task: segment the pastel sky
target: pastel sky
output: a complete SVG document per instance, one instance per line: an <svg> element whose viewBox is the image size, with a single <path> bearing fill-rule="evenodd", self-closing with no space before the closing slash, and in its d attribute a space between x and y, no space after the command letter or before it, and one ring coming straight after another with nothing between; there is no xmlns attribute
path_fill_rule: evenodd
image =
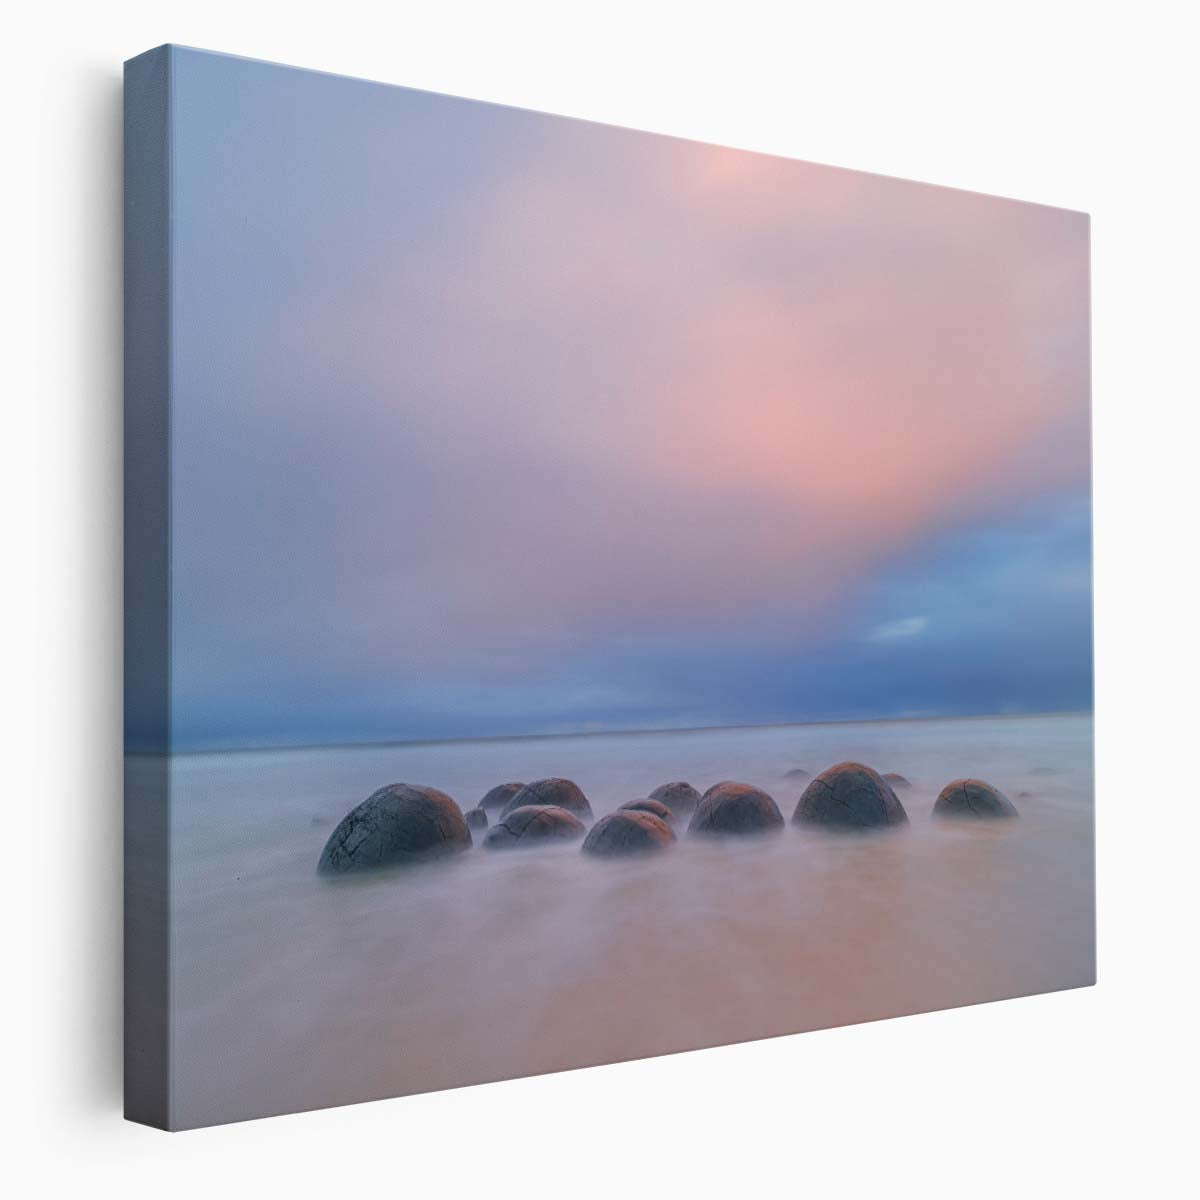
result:
<svg viewBox="0 0 1200 1200"><path fill-rule="evenodd" d="M1087 216L1072 212L197 52L174 55L172 467L173 740L177 748L452 737L1091 707Z"/></svg>

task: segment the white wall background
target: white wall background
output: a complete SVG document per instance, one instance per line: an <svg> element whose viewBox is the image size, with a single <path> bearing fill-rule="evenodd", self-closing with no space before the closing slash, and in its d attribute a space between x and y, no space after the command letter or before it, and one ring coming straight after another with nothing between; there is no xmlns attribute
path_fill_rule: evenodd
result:
<svg viewBox="0 0 1200 1200"><path fill-rule="evenodd" d="M3 206L6 360L17 364L4 396L5 737L8 858L5 1012L4 1131L15 1135L4 1165L13 1196L416 1195L780 1194L1076 1195L1091 1187L1163 1197L1183 1192L1194 1123L1195 1026L1196 672L1196 44L1187 3L952 2L692 3L444 1L49 3L15 6L6 17L5 121ZM1093 212L1101 962L1098 988L727 1049L173 1136L120 1121L119 716L120 60L166 40L1082 209Z"/></svg>

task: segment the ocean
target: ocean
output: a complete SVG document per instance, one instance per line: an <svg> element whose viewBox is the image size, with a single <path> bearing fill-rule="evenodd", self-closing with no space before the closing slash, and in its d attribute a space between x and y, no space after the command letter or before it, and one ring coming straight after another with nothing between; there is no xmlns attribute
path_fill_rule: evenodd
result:
<svg viewBox="0 0 1200 1200"><path fill-rule="evenodd" d="M1095 981L1092 720L1086 714L725 729L661 733L183 755L171 759L171 991L172 1102L176 1127L198 1126L704 1047L1085 985ZM565 775L581 785L598 816L671 780L686 779L701 791L723 778L752 783L773 795L789 824L784 835L768 840L681 840L667 854L640 860L591 860L573 844L502 853L479 849L434 866L330 880L315 871L322 846L340 818L379 787L396 781L433 785L470 809L494 783ZM904 774L914 786L898 792L912 823L898 831L842 838L798 830L789 821L805 782L783 778L797 766L814 773L845 759ZM956 826L930 822L930 807L943 784L966 775L997 785L1019 807L1020 821Z"/></svg>

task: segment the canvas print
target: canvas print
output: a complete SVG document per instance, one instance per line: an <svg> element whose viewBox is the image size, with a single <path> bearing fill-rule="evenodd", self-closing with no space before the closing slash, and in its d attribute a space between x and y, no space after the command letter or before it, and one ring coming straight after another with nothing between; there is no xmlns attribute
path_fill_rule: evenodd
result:
<svg viewBox="0 0 1200 1200"><path fill-rule="evenodd" d="M1092 984L1094 969L1088 218L1080 213L177 47L159 47L126 65L126 432L127 1112L134 1119L175 1130L707 1047Z"/></svg>

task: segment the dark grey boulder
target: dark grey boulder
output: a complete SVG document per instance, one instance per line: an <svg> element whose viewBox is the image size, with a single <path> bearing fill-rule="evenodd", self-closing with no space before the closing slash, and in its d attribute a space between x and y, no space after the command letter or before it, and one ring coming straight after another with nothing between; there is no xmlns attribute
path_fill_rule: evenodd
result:
<svg viewBox="0 0 1200 1200"><path fill-rule="evenodd" d="M837 830L857 830L906 824L908 820L906 812L888 782L871 768L859 763L847 762L830 767L815 777L802 794L792 818L794 824Z"/></svg>
<svg viewBox="0 0 1200 1200"><path fill-rule="evenodd" d="M939 795L933 807L933 816L938 818L957 819L1006 819L1018 817L1018 813L1014 805L994 787L982 781L973 779L962 779L948 784Z"/></svg>
<svg viewBox="0 0 1200 1200"><path fill-rule="evenodd" d="M487 830L489 823L486 811L481 806L464 813L464 819L473 834L482 832Z"/></svg>
<svg viewBox="0 0 1200 1200"><path fill-rule="evenodd" d="M802 768L795 768L785 772L783 778L791 780L809 779L811 773L807 770Z"/></svg>
<svg viewBox="0 0 1200 1200"><path fill-rule="evenodd" d="M393 784L378 790L349 813L337 826L326 843L317 867L323 873L339 873L428 861L451 855L472 847L472 835L458 806L447 794L430 787L405 784Z"/></svg>
<svg viewBox="0 0 1200 1200"><path fill-rule="evenodd" d="M619 806L619 811L636 811L647 812L666 822L669 826L673 825L675 818L670 808L662 802L648 798L626 802Z"/></svg>
<svg viewBox="0 0 1200 1200"><path fill-rule="evenodd" d="M892 772L882 774L882 779L888 783L893 789L908 789L912 786L909 780L901 774Z"/></svg>
<svg viewBox="0 0 1200 1200"><path fill-rule="evenodd" d="M1024 799L1032 798L1032 793L1028 791L1022 791L1018 793L1017 798Z"/></svg>
<svg viewBox="0 0 1200 1200"><path fill-rule="evenodd" d="M480 802L478 807L484 810L489 816L502 812L509 802L525 785L524 783L511 782L498 785L489 790Z"/></svg>
<svg viewBox="0 0 1200 1200"><path fill-rule="evenodd" d="M651 792L648 798L664 804L676 818L682 819L689 818L694 812L700 800L700 792L689 783L682 781L677 781L660 785Z"/></svg>
<svg viewBox="0 0 1200 1200"><path fill-rule="evenodd" d="M590 855L609 857L637 855L665 850L675 842L675 836L666 820L648 811L622 808L601 818L590 830L581 847L582 851Z"/></svg>
<svg viewBox="0 0 1200 1200"><path fill-rule="evenodd" d="M514 794L505 805L501 813L502 818L519 808L531 806L554 806L563 808L583 820L590 821L593 815L589 802L583 792L573 781L560 778L550 778L531 782Z"/></svg>
<svg viewBox="0 0 1200 1200"><path fill-rule="evenodd" d="M551 842L579 840L587 830L575 814L561 807L548 805L529 805L520 807L502 817L498 823L487 831L482 844L487 849L523 848Z"/></svg>
<svg viewBox="0 0 1200 1200"><path fill-rule="evenodd" d="M729 781L725 781L712 786L704 793L688 827L689 834L724 835L737 835L777 833L783 830L784 820L773 798L763 791L746 784Z"/></svg>

